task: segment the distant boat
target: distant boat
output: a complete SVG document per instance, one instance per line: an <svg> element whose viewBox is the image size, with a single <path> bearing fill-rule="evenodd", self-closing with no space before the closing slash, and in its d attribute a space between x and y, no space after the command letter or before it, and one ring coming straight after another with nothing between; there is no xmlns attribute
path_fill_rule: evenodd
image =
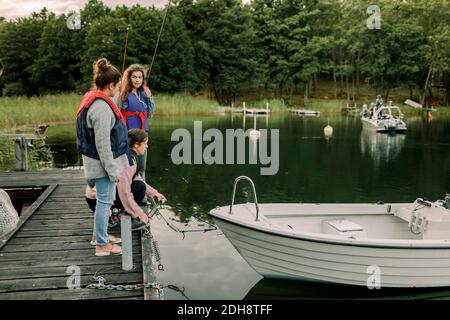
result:
<svg viewBox="0 0 450 320"><path fill-rule="evenodd" d="M366 104L361 113L361 120L364 128L375 130L378 132L388 132L392 133L399 132L405 132L407 129L406 123L404 121L404 115L398 106L394 106L390 103L387 105L383 105L377 108L373 102L368 110Z"/></svg>
<svg viewBox="0 0 450 320"><path fill-rule="evenodd" d="M253 182L247 177L240 177L235 180L231 206L218 207L210 211L216 223L232 244L253 269L264 277L313 281L362 286L368 286L374 274L379 274L379 287L450 287L450 194L443 200L432 202L418 198L414 203L340 204L314 204L280 203L258 204ZM249 180L253 188L254 203L234 205L236 183L243 179Z"/></svg>
<svg viewBox="0 0 450 320"><path fill-rule="evenodd" d="M403 102L407 105L408 105L414 108L421 109L424 107L421 104L409 99L408 99Z"/></svg>

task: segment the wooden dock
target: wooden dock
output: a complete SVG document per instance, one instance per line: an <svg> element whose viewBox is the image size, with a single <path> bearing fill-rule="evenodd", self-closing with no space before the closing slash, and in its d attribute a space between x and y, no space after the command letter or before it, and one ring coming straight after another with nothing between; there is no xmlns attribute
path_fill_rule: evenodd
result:
<svg viewBox="0 0 450 320"><path fill-rule="evenodd" d="M246 108L245 107L244 112L247 116L262 115L269 115L270 113L270 109L254 108Z"/></svg>
<svg viewBox="0 0 450 320"><path fill-rule="evenodd" d="M361 111L355 106L351 107L348 106L343 108L342 107L341 112L344 115L359 116Z"/></svg>
<svg viewBox="0 0 450 320"><path fill-rule="evenodd" d="M141 248L141 232L133 232L133 255L134 269L129 272L122 271L122 256L94 257L94 247L89 244L93 227L93 216L84 199L85 181L82 170L51 170L49 171L0 173L0 187L48 186L46 190L34 204L20 218L18 231L8 239L0 239L0 300L11 299L144 299L144 289L129 291L86 289L87 285L94 282L92 278L96 272L106 279L106 284L140 284L144 282ZM81 278L80 289L69 289L67 284L71 273L71 266L79 267ZM120 237L120 227L110 233Z"/></svg>
<svg viewBox="0 0 450 320"><path fill-rule="evenodd" d="M320 116L320 111L311 110L301 109L288 109L289 112L299 115L319 116Z"/></svg>

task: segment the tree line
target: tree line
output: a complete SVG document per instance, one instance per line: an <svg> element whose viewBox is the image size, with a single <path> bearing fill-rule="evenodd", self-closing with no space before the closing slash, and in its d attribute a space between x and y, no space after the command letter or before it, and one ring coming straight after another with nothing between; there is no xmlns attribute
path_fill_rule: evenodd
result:
<svg viewBox="0 0 450 320"><path fill-rule="evenodd" d="M411 96L425 102L441 92L446 105L450 98L450 2L446 0L378 0L379 13L368 11L371 1L357 0L256 0L246 3L236 0L174 0L169 8L149 85L156 91L169 93L206 91L216 98L219 103L228 104L238 97L253 90L268 92L280 99L300 93L306 98L314 93L320 80L329 80L334 97L350 100L358 99L361 86L370 86L374 93L388 98L393 88L407 88ZM88 90L93 60L106 56L115 66L121 67L126 32L128 32L127 65L134 63L150 64L166 8L121 6L111 9L98 0L90 0L80 12L81 27L74 30L67 27L68 14L56 15L44 9L27 17L10 21L0 18L0 61L4 71L0 79L1 96L35 95Z"/></svg>

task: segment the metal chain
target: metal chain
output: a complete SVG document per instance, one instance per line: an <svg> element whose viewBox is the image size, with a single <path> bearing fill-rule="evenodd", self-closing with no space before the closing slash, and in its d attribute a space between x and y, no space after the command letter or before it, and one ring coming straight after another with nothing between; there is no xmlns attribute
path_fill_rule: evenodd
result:
<svg viewBox="0 0 450 320"><path fill-rule="evenodd" d="M151 233L150 224L150 222L144 229L144 231L143 238L152 241L150 242L155 260L158 264L158 270L160 271L164 271L164 267L161 263L161 256L159 248L158 242L154 240L154 238Z"/></svg>
<svg viewBox="0 0 450 320"><path fill-rule="evenodd" d="M156 282L145 284L120 285L106 284L106 279L101 276L94 276L94 281L97 281L97 283L92 283L86 286L87 289L110 290L125 291L129 291L138 290L146 288L152 288L158 290L159 300L164 300L164 288L168 288L177 292L181 294L188 300L190 300L185 293L185 287L180 288L174 285L169 285L163 286Z"/></svg>
<svg viewBox="0 0 450 320"><path fill-rule="evenodd" d="M96 281L99 283L92 283L86 286L86 288L90 289L109 290L117 290L122 291L120 290L126 291L139 290L145 288L153 288L158 290L158 291L162 290L162 286L156 282L144 284L144 283L140 284L122 285L120 285L106 284L106 280L104 277L100 276L94 276L94 281Z"/></svg>

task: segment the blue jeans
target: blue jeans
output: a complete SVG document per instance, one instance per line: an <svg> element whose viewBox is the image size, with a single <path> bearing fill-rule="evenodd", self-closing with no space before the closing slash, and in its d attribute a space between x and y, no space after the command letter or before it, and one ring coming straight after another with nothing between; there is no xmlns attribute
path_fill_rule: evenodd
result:
<svg viewBox="0 0 450 320"><path fill-rule="evenodd" d="M116 184L110 181L109 177L102 177L104 178L95 179L96 193L96 204L94 220L94 234L96 237L97 244L101 246L108 244L108 221L110 213L110 209L115 200L116 188Z"/></svg>

